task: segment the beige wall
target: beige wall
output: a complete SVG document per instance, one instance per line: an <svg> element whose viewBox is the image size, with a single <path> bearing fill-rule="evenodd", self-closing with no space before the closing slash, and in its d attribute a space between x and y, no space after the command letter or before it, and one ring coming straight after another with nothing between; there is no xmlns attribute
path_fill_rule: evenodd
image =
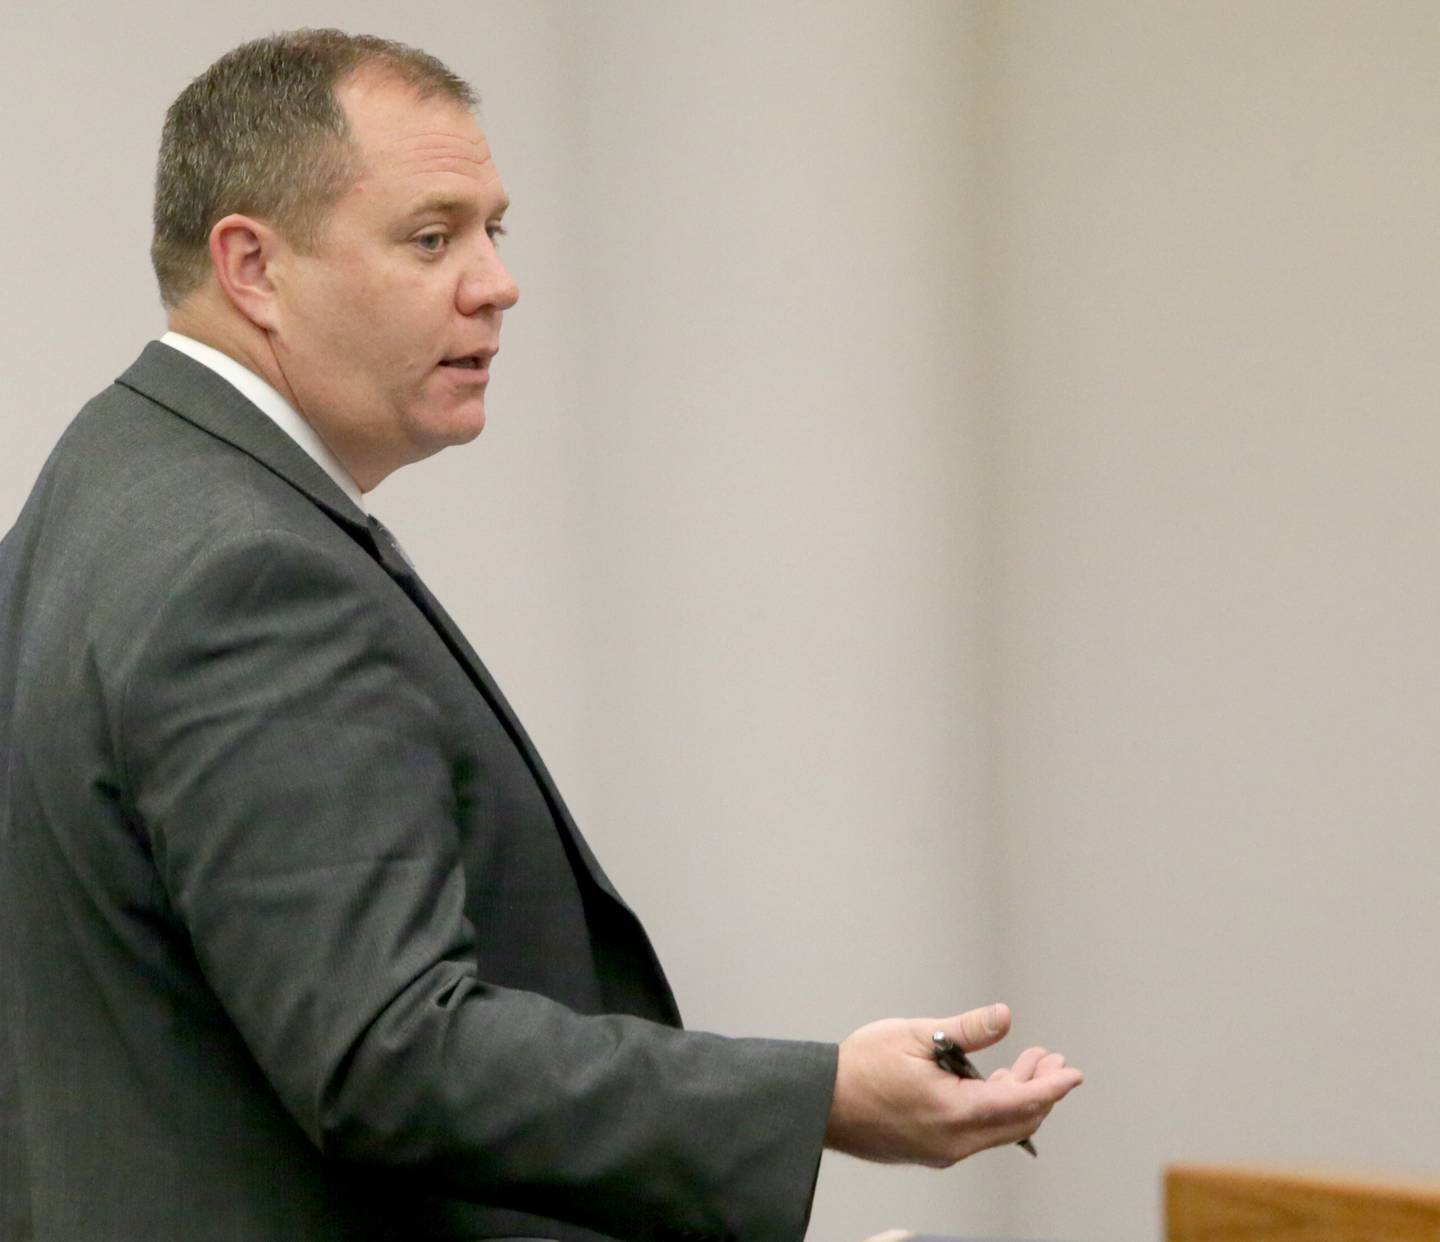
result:
<svg viewBox="0 0 1440 1242"><path fill-rule="evenodd" d="M881 1013L939 1011L1003 995L1019 1012L1017 1041L1052 1040L1088 1069L1090 1082L1042 1136L1040 1161L1000 1151L942 1175L827 1159L811 1237L843 1242L885 1225L1107 1241L1157 1236L1159 1167L1171 1157L1315 1160L1435 1170L1440 1091L1428 1061L1436 1030L1440 625L1436 326L1440 7L1428 4L490 3L253 3L239 16L157 0L25 11L9 19L0 101L8 193L0 198L3 528L67 417L161 327L145 260L153 147L163 107L188 77L234 42L277 27L337 23L427 45L480 83L496 155L516 203L508 251L524 291L506 331L483 442L400 474L373 496L517 702L608 867L649 923L691 1023L718 1030L832 1038Z"/></svg>
<svg viewBox="0 0 1440 1242"><path fill-rule="evenodd" d="M1440 5L1312 3L1009 4L985 9L984 351L989 367L990 574L1006 934L998 971L1013 1002L1090 1072L1072 1115L1044 1135L1040 1170L1001 1166L1016 1233L1099 1240L1156 1236L1160 1164L1177 1156L1341 1163L1435 1172L1440 1165L1440 1078L1430 1066L1440 1020L1440 386L1440 159Z"/></svg>

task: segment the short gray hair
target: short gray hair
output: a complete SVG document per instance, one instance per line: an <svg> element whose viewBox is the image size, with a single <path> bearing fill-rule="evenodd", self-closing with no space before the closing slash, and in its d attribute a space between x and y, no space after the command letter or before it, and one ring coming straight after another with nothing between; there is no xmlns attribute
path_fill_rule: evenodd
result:
<svg viewBox="0 0 1440 1242"><path fill-rule="evenodd" d="M420 98L444 97L471 111L478 105L473 88L430 54L394 41L330 29L301 29L247 42L222 56L183 90L166 112L157 167L151 257L164 305L175 308L210 275L208 235L215 222L236 211L267 220L301 251L311 251L321 237L327 216L357 169L352 136L334 89L359 71L375 69L410 86Z"/></svg>

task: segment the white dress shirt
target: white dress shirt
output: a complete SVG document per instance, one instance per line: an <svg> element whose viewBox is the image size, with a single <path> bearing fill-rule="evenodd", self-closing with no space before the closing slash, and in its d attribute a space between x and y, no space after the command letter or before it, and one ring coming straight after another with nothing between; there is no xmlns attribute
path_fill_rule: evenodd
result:
<svg viewBox="0 0 1440 1242"><path fill-rule="evenodd" d="M167 331L160 339L161 343L171 347L210 369L234 387L265 414L315 461L363 513L367 511L362 492L341 463L329 449L315 430L267 381L236 360L212 347L173 331Z"/></svg>

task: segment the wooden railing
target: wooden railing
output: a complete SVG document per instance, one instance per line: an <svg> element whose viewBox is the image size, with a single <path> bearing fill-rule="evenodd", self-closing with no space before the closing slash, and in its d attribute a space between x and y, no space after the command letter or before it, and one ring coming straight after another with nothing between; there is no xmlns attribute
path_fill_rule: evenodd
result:
<svg viewBox="0 0 1440 1242"><path fill-rule="evenodd" d="M1165 1182L1166 1242L1440 1242L1440 1180L1419 1180L1239 1166L1179 1165L1167 1169Z"/></svg>

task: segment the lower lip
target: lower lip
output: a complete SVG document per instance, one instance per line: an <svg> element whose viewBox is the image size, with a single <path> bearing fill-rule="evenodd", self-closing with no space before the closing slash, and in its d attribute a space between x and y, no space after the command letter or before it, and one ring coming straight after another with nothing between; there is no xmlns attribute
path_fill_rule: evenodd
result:
<svg viewBox="0 0 1440 1242"><path fill-rule="evenodd" d="M475 383L487 382L490 376L488 368L470 368L454 366L441 366L443 370L454 373L463 381Z"/></svg>

